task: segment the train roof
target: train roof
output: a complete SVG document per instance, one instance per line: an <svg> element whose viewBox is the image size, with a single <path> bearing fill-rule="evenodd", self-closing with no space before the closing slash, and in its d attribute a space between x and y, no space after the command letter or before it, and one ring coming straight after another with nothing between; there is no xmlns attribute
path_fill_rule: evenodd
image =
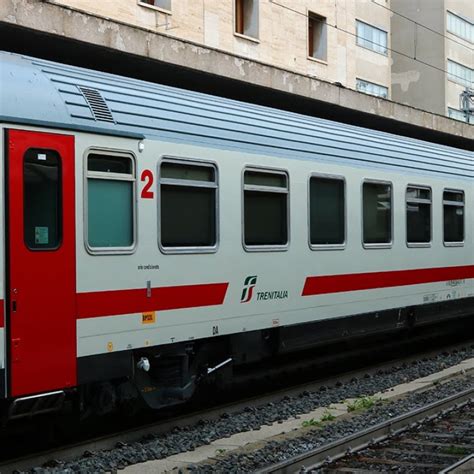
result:
<svg viewBox="0 0 474 474"><path fill-rule="evenodd" d="M81 130L107 134L199 144L205 146L300 159L315 159L359 166L368 166L472 178L474 174L474 152L440 145L313 117L190 91L0 51L0 121L15 123L42 125L71 130Z"/></svg>

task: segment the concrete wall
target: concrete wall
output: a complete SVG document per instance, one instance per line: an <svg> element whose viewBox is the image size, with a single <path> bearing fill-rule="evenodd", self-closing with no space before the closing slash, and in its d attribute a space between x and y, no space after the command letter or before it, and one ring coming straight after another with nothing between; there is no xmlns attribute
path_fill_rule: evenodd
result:
<svg viewBox="0 0 474 474"><path fill-rule="evenodd" d="M448 58L474 70L474 46L467 41L447 31L447 10L464 17L474 20L474 5L473 0L392 0L392 9L440 33L436 34L396 15L392 16L392 40L393 48L407 54L409 58L393 54L392 79L392 97L395 101L412 105L439 114L448 114L448 107L459 109L459 95L465 87L448 78L445 73L415 61L410 58L415 57L420 61L433 65L442 70L447 70L447 64Z"/></svg>
<svg viewBox="0 0 474 474"><path fill-rule="evenodd" d="M412 105L428 111L440 114L445 114L445 75L442 71L446 69L444 54L445 42L443 36L421 27L399 15L392 15L392 48L402 54L393 54L392 77L392 97L395 101ZM443 9L444 0L392 0L392 9L405 16L438 32L445 32ZM418 61L411 59L415 57Z"/></svg>
<svg viewBox="0 0 474 474"><path fill-rule="evenodd" d="M390 12L369 0L259 0L259 28L257 39L234 34L234 2L230 0L173 0L170 12L143 5L137 0L55 0L55 4L62 4L160 33L187 40L261 62L332 82L339 82L348 88L355 88L356 76L390 88L390 58L358 47L355 41L355 17L390 31ZM308 11L327 18L327 61L320 61L308 57ZM390 6L389 0L377 0L382 6Z"/></svg>

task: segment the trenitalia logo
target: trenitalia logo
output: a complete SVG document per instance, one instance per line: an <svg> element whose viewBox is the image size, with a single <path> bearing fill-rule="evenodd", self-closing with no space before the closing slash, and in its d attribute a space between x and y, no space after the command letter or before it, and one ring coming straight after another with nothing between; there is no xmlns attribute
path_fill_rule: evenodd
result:
<svg viewBox="0 0 474 474"><path fill-rule="evenodd" d="M249 276L245 278L241 299L241 303L247 303L252 299L253 293L253 289L255 286L257 282L257 276Z"/></svg>

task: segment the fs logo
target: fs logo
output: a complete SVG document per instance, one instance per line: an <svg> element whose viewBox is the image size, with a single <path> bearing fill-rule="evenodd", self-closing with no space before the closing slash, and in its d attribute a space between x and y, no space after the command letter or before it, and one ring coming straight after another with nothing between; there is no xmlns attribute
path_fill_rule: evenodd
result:
<svg viewBox="0 0 474 474"><path fill-rule="evenodd" d="M248 303L252 298L253 294L253 290L256 285L257 281L257 276L249 276L245 278L241 299L241 303Z"/></svg>

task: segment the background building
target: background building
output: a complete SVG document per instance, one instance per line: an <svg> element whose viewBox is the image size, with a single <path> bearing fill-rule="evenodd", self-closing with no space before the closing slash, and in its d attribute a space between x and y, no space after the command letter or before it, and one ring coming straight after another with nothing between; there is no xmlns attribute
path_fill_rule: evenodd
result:
<svg viewBox="0 0 474 474"><path fill-rule="evenodd" d="M390 5L390 0L173 0L60 0L56 0L56 4L63 4L123 22L183 39L294 72L319 78L326 81L339 83L346 87L386 98L390 97L390 11L386 7Z"/></svg>
<svg viewBox="0 0 474 474"><path fill-rule="evenodd" d="M402 54L393 54L392 79L392 96L393 100L459 120L466 120L466 116L459 110L459 95L467 87L474 87L474 2L470 0L392 0L392 9L400 14L392 16L392 48ZM473 124L474 117L470 117Z"/></svg>
<svg viewBox="0 0 474 474"><path fill-rule="evenodd" d="M448 112L454 117L461 85L450 80L455 90L449 92L450 104L446 105L448 93L440 84L446 82L447 68L430 39L419 38L423 22L435 17L443 19L447 8L441 0L399 0L402 6L415 4L414 11L406 13L406 31L398 23L403 17L391 0L102 0L0 0L0 41L3 50L97 70L267 106L464 148L472 149L474 127L445 117ZM460 36L467 45L465 22L459 23L459 4L469 11L470 0L450 0L453 4L449 35ZM436 48L444 41L445 30L428 27L437 38ZM453 63L466 64L466 60L458 53L450 53ZM462 72L452 72L451 76L466 81ZM440 73L439 79L433 80L433 70ZM398 53L396 48L405 48L409 53ZM407 56L411 59L406 65L400 59Z"/></svg>

